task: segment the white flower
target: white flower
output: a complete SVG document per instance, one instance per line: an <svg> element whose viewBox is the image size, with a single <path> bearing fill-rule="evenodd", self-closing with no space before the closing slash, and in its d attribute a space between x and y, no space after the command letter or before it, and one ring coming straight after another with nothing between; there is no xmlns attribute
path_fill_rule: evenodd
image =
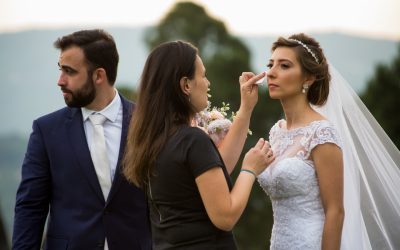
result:
<svg viewBox="0 0 400 250"><path fill-rule="evenodd" d="M214 120L209 123L207 129L207 131L210 137L214 142L216 146L219 146L220 143L224 138L228 132L230 127L232 124L232 123L229 119L223 118L222 119Z"/></svg>
<svg viewBox="0 0 400 250"><path fill-rule="evenodd" d="M226 112L230 109L228 104L223 103L223 106L220 108L215 107L211 108L211 103L209 103L208 107L204 110L196 114L195 121L194 119L193 125L197 126L206 131L217 146L227 133L232 123L230 119L226 118L227 114Z"/></svg>
<svg viewBox="0 0 400 250"><path fill-rule="evenodd" d="M232 124L232 122L228 119L222 117L221 119L211 121L208 125L207 128L207 130L209 134L222 132L228 132L229 129Z"/></svg>
<svg viewBox="0 0 400 250"><path fill-rule="evenodd" d="M216 109L214 109L210 112L210 116L211 120L223 119L225 118L223 114Z"/></svg>
<svg viewBox="0 0 400 250"><path fill-rule="evenodd" d="M215 107L211 108L211 104L209 101L208 107L204 110L197 113L193 122L192 123L193 126L198 126L207 133L217 146L224 138L228 132L232 123L235 113L234 115L233 111L231 117L227 118L227 111L231 110L228 103L223 102L221 108ZM249 135L251 132L249 129Z"/></svg>

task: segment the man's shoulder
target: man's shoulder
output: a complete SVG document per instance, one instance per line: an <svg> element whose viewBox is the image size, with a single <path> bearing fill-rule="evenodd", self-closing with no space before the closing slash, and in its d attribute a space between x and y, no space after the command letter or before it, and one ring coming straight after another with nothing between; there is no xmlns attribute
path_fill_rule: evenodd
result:
<svg viewBox="0 0 400 250"><path fill-rule="evenodd" d="M40 123L47 123L57 121L61 118L70 117L76 113L76 112L80 112L80 109L76 108L73 108L65 107L63 108L62 108L53 112L46 114L36 119L37 122Z"/></svg>
<svg viewBox="0 0 400 250"><path fill-rule="evenodd" d="M126 114L129 120L131 116L133 111L134 111L135 107L136 104L132 101L128 99L121 94L119 94L120 96L121 101L123 109L124 117Z"/></svg>

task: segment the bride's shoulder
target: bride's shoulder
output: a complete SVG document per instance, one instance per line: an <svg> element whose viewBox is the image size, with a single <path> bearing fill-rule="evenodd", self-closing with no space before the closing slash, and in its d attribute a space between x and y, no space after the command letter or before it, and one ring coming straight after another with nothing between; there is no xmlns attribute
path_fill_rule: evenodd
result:
<svg viewBox="0 0 400 250"><path fill-rule="evenodd" d="M285 122L284 119L281 119L276 122L275 123L270 129L269 131L269 135L273 134L280 130L281 130L282 126L282 123Z"/></svg>
<svg viewBox="0 0 400 250"><path fill-rule="evenodd" d="M311 127L313 127L315 131L316 129L317 131L323 129L336 130L336 128L334 124L330 121L327 119L322 119L320 120L316 120L310 123Z"/></svg>
<svg viewBox="0 0 400 250"><path fill-rule="evenodd" d="M271 126L270 132L275 131L281 129L285 126L287 125L285 125L286 121L283 119L278 120L272 127Z"/></svg>
<svg viewBox="0 0 400 250"><path fill-rule="evenodd" d="M319 120L312 122L311 126L312 128L312 140L321 141L317 144L321 144L325 142L333 142L336 144L341 145L341 138L337 129L334 124L330 121L326 119L322 119L324 120Z"/></svg>

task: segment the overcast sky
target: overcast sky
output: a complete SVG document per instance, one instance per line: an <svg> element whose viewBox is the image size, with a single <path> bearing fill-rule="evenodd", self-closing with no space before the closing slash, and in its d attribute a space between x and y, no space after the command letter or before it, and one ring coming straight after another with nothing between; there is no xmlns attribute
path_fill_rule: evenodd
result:
<svg viewBox="0 0 400 250"><path fill-rule="evenodd" d="M277 0L273 1L263 0L196 0L196 2L204 6L211 15L223 21L231 32L235 34L252 35L277 34L281 35L300 32L340 31L357 35L362 35L385 38L400 39L400 0ZM121 26L130 27L156 24L177 1L171 0L71 0L62 1L56 0L0 0L0 32L5 32L39 28L115 26Z"/></svg>

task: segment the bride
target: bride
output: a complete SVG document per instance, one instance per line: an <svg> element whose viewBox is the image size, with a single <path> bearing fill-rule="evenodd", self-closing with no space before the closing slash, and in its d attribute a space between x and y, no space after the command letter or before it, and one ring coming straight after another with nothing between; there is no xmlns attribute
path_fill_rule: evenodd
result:
<svg viewBox="0 0 400 250"><path fill-rule="evenodd" d="M400 153L351 88L335 69L328 63L318 42L304 34L294 34L287 39L280 37L272 46L272 55L268 65L267 80L270 97L280 100L286 117L278 122L270 129L270 140L276 159L258 178L260 185L269 196L272 202L274 215L274 224L271 237L271 249L400 249L400 196L398 192L400 188Z"/></svg>

